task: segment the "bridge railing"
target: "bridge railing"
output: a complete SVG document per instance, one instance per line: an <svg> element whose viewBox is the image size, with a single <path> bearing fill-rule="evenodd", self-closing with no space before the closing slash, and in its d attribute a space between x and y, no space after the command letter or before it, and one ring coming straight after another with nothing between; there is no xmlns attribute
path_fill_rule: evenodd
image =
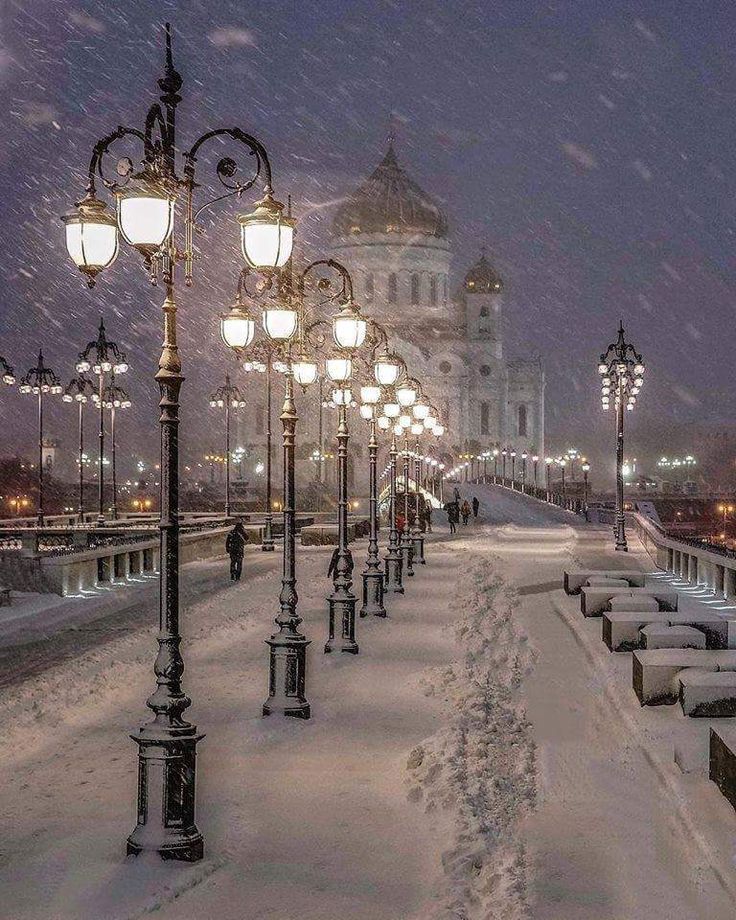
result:
<svg viewBox="0 0 736 920"><path fill-rule="evenodd" d="M537 500L545 504L554 506L571 513L586 516L588 506L585 500L576 496L570 496L557 490L548 490L537 485L501 476L488 475L474 478L467 481L476 484L495 485Z"/></svg>

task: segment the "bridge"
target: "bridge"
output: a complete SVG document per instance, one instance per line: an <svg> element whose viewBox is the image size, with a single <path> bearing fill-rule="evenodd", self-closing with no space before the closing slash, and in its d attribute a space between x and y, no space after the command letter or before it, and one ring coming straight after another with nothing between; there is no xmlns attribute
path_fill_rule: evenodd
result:
<svg viewBox="0 0 736 920"><path fill-rule="evenodd" d="M222 557L201 559L182 568L187 679L206 738L199 749L199 821L209 845L204 860L195 866L127 864L118 860L119 830L131 824L136 777L125 731L140 718L141 689L150 683L150 641L158 603L155 578L136 577L82 600L57 597L31 613L0 607L0 688L7 742L0 756L0 779L7 801L0 881L7 916L72 915L80 919L155 913L165 919L203 916L325 918L325 903L352 920L452 916L493 916L617 920L626 917L717 918L732 916L736 895L733 739L728 704L736 697L732 620L736 621L732 560L671 539L643 516L629 515L630 552L614 552L610 526L498 485L458 484L464 497L480 499L480 514L451 537L440 509L426 538L426 564L405 580L405 594L388 597L388 617L359 620L359 656L323 655L330 546L304 546L299 553L298 589L308 647L311 721L262 721L259 711L267 690L263 639L270 635L280 574L280 556L247 546L244 581L231 584ZM61 853L71 860L84 848L86 876L63 882L55 870ZM368 547L363 537L351 543L358 573ZM611 603L618 595L635 599L640 610Z"/></svg>

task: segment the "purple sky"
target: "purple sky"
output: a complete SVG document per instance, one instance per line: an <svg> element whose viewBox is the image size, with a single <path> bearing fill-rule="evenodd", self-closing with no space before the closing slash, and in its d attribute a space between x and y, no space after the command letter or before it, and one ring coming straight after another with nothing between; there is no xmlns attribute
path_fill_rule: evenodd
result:
<svg viewBox="0 0 736 920"><path fill-rule="evenodd" d="M736 10L731 2L685 3L674 0L647 2L396 2L329 0L248 4L237 2L59 2L37 1L6 3L0 31L0 78L4 141L0 149L0 272L3 289L0 350L22 373L30 364L39 343L65 380L103 311L112 335L127 347L133 371L127 382L136 405L127 424L150 441L156 395L149 381L157 358L160 292L151 291L134 255L125 253L91 295L68 263L59 217L80 194L81 178L94 139L121 122L140 126L161 69L160 23L169 17L174 25L176 63L185 80L179 127L183 147L208 128L236 124L261 137L272 155L279 195L292 193L302 215L302 240L311 245L323 240L329 202L350 190L379 160L393 112L400 160L423 186L445 204L451 223L457 276L486 243L506 282L507 353L542 353L546 364L549 446L557 450L571 441L595 456L595 443L610 437L610 423L599 413L595 364L621 317L648 365L647 382L632 422L632 452L693 449L679 422L729 420L732 394L733 253L736 66L733 50ZM217 338L215 315L229 301L239 259L229 211L224 208L202 245L205 260L194 288L181 297L182 343L186 362L184 448L195 453L209 449L205 394L224 372L226 358ZM7 390L0 394L6 448L28 449L33 439L31 406ZM59 407L51 421L52 434L71 427L71 417ZM678 425L670 443L660 426Z"/></svg>

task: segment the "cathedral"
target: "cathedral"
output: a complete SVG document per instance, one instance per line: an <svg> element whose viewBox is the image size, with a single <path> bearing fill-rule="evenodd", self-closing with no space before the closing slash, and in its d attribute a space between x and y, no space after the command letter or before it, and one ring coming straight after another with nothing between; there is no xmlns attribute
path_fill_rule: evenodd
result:
<svg viewBox="0 0 736 920"><path fill-rule="evenodd" d="M452 252L447 217L430 196L417 185L399 163L392 145L386 154L374 172L338 206L332 223L331 254L348 268L354 280L356 299L367 314L385 326L395 349L406 361L411 373L422 382L427 396L439 411L446 430L446 449L487 449L497 445L544 456L544 372L539 360L505 360L501 318L503 281L484 253L465 272L462 284L454 291L450 279Z"/></svg>
<svg viewBox="0 0 736 920"><path fill-rule="evenodd" d="M454 291L450 279L452 252L447 217L436 203L413 181L399 163L391 145L375 171L334 209L329 246L330 255L345 265L353 278L355 299L366 315L384 325L392 347L405 360L411 374L421 382L427 398L439 411L446 433L433 452L451 466L462 452L487 450L497 445L544 456L544 372L539 360L505 360L501 318L503 281L484 253L465 272L463 281ZM334 438L337 413L323 405L316 393L298 394L297 476L302 483L315 478L334 483ZM245 413L238 413L238 443L245 443L256 478L263 475L266 420L264 402L256 398ZM367 425L356 414L351 419L349 480L355 495L367 493ZM276 381L272 416L274 481L279 482L281 463L280 387ZM312 458L319 454L320 434L326 459L322 467Z"/></svg>

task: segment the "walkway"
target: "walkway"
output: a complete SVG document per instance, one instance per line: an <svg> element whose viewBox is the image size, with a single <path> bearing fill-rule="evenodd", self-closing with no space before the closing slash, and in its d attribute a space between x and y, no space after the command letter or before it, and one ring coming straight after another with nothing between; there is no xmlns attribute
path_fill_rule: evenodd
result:
<svg viewBox="0 0 736 920"><path fill-rule="evenodd" d="M300 553L300 597L310 646L309 693L315 718L305 723L259 718L266 687L266 647L277 587L275 565L232 588L222 566L223 589L193 596L186 612L186 687L195 701L193 716L207 736L199 748L198 820L207 841L206 859L195 867L122 859L124 840L134 821L136 749L125 733L139 722L152 681L153 628L137 627L0 693L6 728L0 762L0 795L4 827L0 865L1 915L20 920L96 920L137 917L154 910L162 920L451 920L523 920L715 920L733 916L734 904L726 890L736 878L730 859L736 820L732 809L697 769L684 776L673 763L671 738L685 738L690 723L671 708L641 710L630 688L629 657L608 654L599 639L600 622L584 621L560 589L562 569L571 563L616 564L608 528L587 527L571 515L492 488L469 487L481 500L481 519L450 538L442 524L427 542L428 565L409 580L405 598L393 598L388 621L359 621L359 657L324 656L328 549L313 548ZM625 562L651 565L634 550ZM356 572L361 568L363 545L356 549Z"/></svg>

